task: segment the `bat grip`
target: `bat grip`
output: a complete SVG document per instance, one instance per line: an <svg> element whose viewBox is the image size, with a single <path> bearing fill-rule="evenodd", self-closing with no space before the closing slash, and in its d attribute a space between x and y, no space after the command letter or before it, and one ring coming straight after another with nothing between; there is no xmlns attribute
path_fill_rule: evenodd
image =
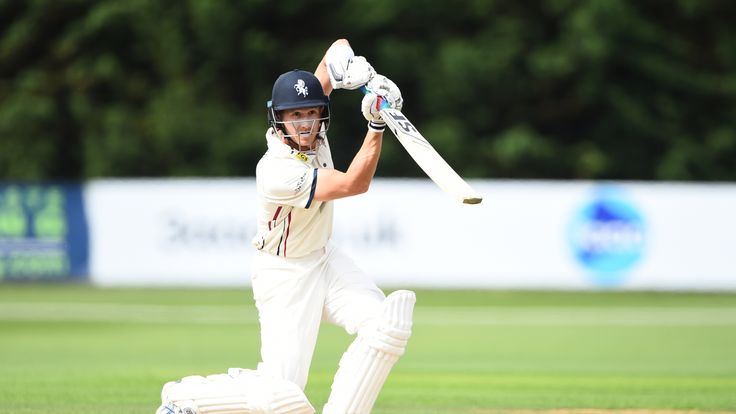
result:
<svg viewBox="0 0 736 414"><path fill-rule="evenodd" d="M386 98L382 96L378 96L381 98L380 105L380 109L385 109L390 108L390 104ZM367 89L365 85L360 87L360 91L365 95L366 95L371 92Z"/></svg>

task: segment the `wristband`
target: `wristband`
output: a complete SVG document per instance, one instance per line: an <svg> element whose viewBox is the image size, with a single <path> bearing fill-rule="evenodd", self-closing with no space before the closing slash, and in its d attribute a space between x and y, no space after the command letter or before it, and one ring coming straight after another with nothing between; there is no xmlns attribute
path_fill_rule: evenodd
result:
<svg viewBox="0 0 736 414"><path fill-rule="evenodd" d="M378 132L383 132L386 126L386 123L384 122L369 121L368 123L368 127L371 131Z"/></svg>

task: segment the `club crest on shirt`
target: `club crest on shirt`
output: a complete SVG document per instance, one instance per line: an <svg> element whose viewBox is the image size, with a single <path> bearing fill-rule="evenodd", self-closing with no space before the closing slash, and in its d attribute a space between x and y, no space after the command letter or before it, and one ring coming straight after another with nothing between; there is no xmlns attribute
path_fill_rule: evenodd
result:
<svg viewBox="0 0 736 414"><path fill-rule="evenodd" d="M305 83L302 79L299 79L295 85L294 86L295 89L297 93L297 96L302 95L305 97L308 95L308 88Z"/></svg>

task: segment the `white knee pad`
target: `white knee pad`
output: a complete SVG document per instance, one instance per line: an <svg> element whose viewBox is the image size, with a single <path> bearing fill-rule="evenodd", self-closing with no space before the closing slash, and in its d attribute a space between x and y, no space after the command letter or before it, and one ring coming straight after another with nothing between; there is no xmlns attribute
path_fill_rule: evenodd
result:
<svg viewBox="0 0 736 414"><path fill-rule="evenodd" d="M315 411L300 388L292 382L259 374L257 371L237 368L230 368L227 374L216 374L205 377L199 376L184 377L179 381L166 383L161 391L162 405L158 412L168 412L166 406L172 404L181 412L195 414L313 414Z"/></svg>
<svg viewBox="0 0 736 414"><path fill-rule="evenodd" d="M411 333L413 308L416 300L414 292L401 290L389 295L383 303L383 312L375 328L360 332L341 359L332 387L329 399L323 410L323 414L366 414L370 412L381 389L392 367L404 352Z"/></svg>

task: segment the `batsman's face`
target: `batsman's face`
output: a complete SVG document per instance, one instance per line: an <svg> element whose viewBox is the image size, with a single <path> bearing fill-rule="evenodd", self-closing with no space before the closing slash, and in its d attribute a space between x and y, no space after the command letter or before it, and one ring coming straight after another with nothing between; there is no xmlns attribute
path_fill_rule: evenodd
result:
<svg viewBox="0 0 736 414"><path fill-rule="evenodd" d="M308 108L300 108L288 110L284 110L281 115L281 119L285 127L287 132L295 142L299 143L300 149L311 148L316 139L320 126L320 122L322 111L322 107L310 107Z"/></svg>

